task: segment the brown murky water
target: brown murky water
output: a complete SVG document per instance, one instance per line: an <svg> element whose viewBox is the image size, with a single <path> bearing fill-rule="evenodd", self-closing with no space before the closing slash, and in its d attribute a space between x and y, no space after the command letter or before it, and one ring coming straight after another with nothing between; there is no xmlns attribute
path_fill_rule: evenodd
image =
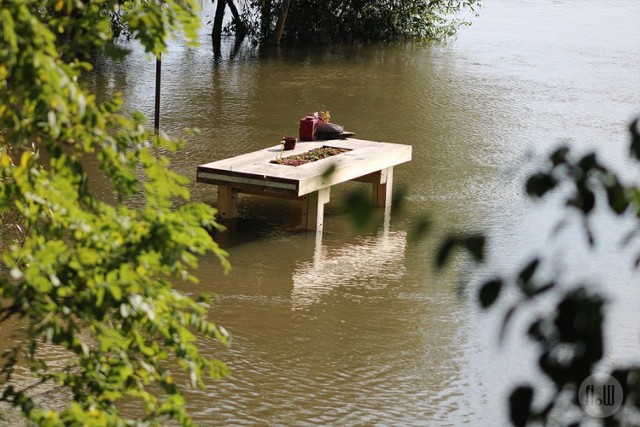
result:
<svg viewBox="0 0 640 427"><path fill-rule="evenodd" d="M235 343L227 350L214 347L209 351L229 364L233 375L189 396L198 425L246 424L295 425L504 425L503 401L513 382L536 377L527 343L514 338L501 347L496 344L497 315L478 315L472 290L457 292L458 280L470 267L460 259L447 274L437 275L433 267L435 239L414 242L409 236L414 217L427 212L440 230L488 230L492 236L491 264L501 271L512 269L537 249L547 247L560 273L578 264L578 274L561 273L570 284L586 278L620 284L612 295L613 321L608 337L614 345L609 361L639 354L638 275L627 271L615 242L602 247L595 261L586 262L588 254L577 227L568 227L555 244L548 243L553 223L561 215L555 202L536 207L525 200L521 190L522 179L532 168L530 157L568 137L578 149L596 149L611 163L624 163L627 124L640 110L640 4L635 0L596 2L588 0L489 0L472 27L462 30L457 39L443 45L333 46L260 50L247 45L234 53L232 41L224 45L222 55L215 59L207 36L199 49L186 49L176 42L163 61L162 129L177 135L190 126L201 130L174 159L173 168L194 179L196 165L275 144L284 134L295 134L300 116L323 108L360 138L412 144L414 161L396 169L396 186L407 192L402 211L378 220L374 229L359 231L349 225L343 204L347 192L359 187L351 182L335 189L328 204L323 235L292 233L288 227L296 216L296 205L251 196L241 197L240 218L233 236L224 236L234 270L224 277L214 259L202 259L201 284L186 290L216 293L212 318L233 333ZM122 90L128 107L153 116L154 63L138 53L121 63L102 63L92 81L103 96ZM193 199L215 203L215 187L193 183ZM599 236L617 236L627 227L605 217ZM628 168L629 177L638 177L637 170Z"/></svg>

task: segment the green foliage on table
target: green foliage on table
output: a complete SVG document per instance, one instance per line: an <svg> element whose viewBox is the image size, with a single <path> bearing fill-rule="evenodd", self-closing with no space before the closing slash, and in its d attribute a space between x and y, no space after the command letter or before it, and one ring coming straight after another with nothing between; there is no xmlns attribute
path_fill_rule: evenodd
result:
<svg viewBox="0 0 640 427"><path fill-rule="evenodd" d="M102 425L155 424L171 418L187 426L190 422L181 388L203 386L205 377L221 377L227 370L222 362L202 355L197 341L206 336L226 344L228 338L224 330L208 320L206 298L192 298L174 289L172 281L198 281L193 272L199 257L212 252L227 270L226 255L210 237L216 212L207 205L189 202L187 179L171 171L165 154L180 148L182 142L161 134L155 137L145 126L140 114L129 118L120 113L120 96L101 103L82 85L82 74L92 68L87 59L96 54L122 54L112 47L112 20L117 16L151 56L164 52L167 38L179 31L183 37L193 40L199 25L196 5L192 0L135 1L111 0L91 2L72 0L4 0L0 4L0 213L2 236L0 240L0 323L17 325L20 337L1 358L0 399L19 407L29 422L44 425ZM97 162L103 175L98 181L113 189L113 201L101 200L93 190L98 177L89 175L83 164ZM54 388L60 406L47 407L30 392L40 385ZM34 381L15 380L17 369L26 367ZM68 355L50 366L47 352ZM134 414L121 412L122 401L138 408Z"/></svg>

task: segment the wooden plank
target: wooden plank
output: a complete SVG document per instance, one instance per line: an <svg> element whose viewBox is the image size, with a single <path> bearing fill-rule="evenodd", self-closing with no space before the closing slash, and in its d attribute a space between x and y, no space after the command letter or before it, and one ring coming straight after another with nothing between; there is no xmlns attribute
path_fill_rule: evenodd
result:
<svg viewBox="0 0 640 427"><path fill-rule="evenodd" d="M290 192L272 188L268 187L259 187L247 185L242 185L234 184L233 188L239 193L262 196L279 198L284 199L296 200L300 200L301 197L296 194Z"/></svg>
<svg viewBox="0 0 640 427"><path fill-rule="evenodd" d="M294 181L275 178L262 175L235 173L228 173L225 171L220 172L212 170L202 170L199 168L197 174L197 182L219 185L226 185L241 188L267 188L277 192L285 193L298 196L298 183Z"/></svg>

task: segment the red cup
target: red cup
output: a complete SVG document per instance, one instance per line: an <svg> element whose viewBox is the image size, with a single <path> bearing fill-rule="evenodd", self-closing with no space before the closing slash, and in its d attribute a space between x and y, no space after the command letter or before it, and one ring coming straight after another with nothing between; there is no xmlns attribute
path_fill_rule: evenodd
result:
<svg viewBox="0 0 640 427"><path fill-rule="evenodd" d="M284 150L293 150L298 140L298 138L294 137L285 137L283 138L284 144Z"/></svg>

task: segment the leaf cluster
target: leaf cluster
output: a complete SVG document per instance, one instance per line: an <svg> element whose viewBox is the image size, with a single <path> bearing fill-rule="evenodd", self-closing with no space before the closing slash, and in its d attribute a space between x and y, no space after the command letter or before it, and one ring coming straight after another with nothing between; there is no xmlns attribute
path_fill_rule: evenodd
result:
<svg viewBox="0 0 640 427"><path fill-rule="evenodd" d="M112 14L118 14L148 53L158 55L165 50L167 37L179 30L192 37L198 25L196 4L191 1L104 1L52 0L45 2L10 0L0 3L0 67L0 217L13 219L24 233L1 247L0 290L0 324L10 319L18 322L25 336L3 354L0 384L0 399L19 407L30 422L46 425L97 425L154 424L169 418L188 426L191 422L174 372L184 370L192 387L201 387L206 376L218 378L228 370L220 361L203 356L197 344L198 335L228 343L226 331L208 320L206 298L196 300L175 290L172 281L198 281L192 272L200 256L213 252L227 270L226 253L212 240L209 231L216 226L214 208L190 201L185 178L171 171L164 153L178 149L183 143L161 133L155 136L145 127L142 115L127 117L120 113L121 100L119 96L101 103L82 85L82 73L92 68L85 57L96 52L110 53ZM63 407L45 408L29 392L29 387L13 380L18 364L27 366L36 381L60 386L71 399ZM92 179L84 164L96 161L113 192L117 204L109 204L94 193ZM45 352L53 346L70 354L63 366L49 367ZM124 400L137 400L141 409L138 414L121 414L118 404ZM140 206L126 203L134 195L144 201Z"/></svg>
<svg viewBox="0 0 640 427"><path fill-rule="evenodd" d="M606 299L583 284L568 289L562 286L554 279L544 279L540 272L545 263L541 255L530 260L513 276L494 277L479 285L478 302L484 310L493 307L507 291L516 299L505 309L500 339L504 338L505 330L517 313L526 307L542 301L551 309L530 319L527 335L538 347L538 366L542 374L553 386L551 395L541 393L536 404L537 386L524 383L513 390L509 398L510 420L516 426L547 424L578 425L590 418L579 408L579 389L582 382L594 372L606 373L617 379L622 386L624 396L623 407L611 416L601 420L603 426L636 425L640 414L640 364L628 366L613 366L606 372L601 372L599 365L606 352L604 335ZM631 245L640 235L640 192L636 183L625 184L616 171L604 165L594 153L576 156L565 145L552 152L541 169L529 177L525 186L528 194L535 199L554 194L562 196L570 215L577 215L590 245L598 245L591 230L594 212L599 209L607 210L615 215L632 215L636 220L636 226L624 241L629 251L633 250ZM449 237L443 243L437 258L439 266L444 266L452 250L456 247L468 249L477 261L484 261L476 245L470 245L469 240L477 237ZM631 138L629 154L632 161L640 162L640 137L639 120L635 120L629 127ZM636 254L635 268L640 264L640 254ZM566 411L570 406L576 411Z"/></svg>

